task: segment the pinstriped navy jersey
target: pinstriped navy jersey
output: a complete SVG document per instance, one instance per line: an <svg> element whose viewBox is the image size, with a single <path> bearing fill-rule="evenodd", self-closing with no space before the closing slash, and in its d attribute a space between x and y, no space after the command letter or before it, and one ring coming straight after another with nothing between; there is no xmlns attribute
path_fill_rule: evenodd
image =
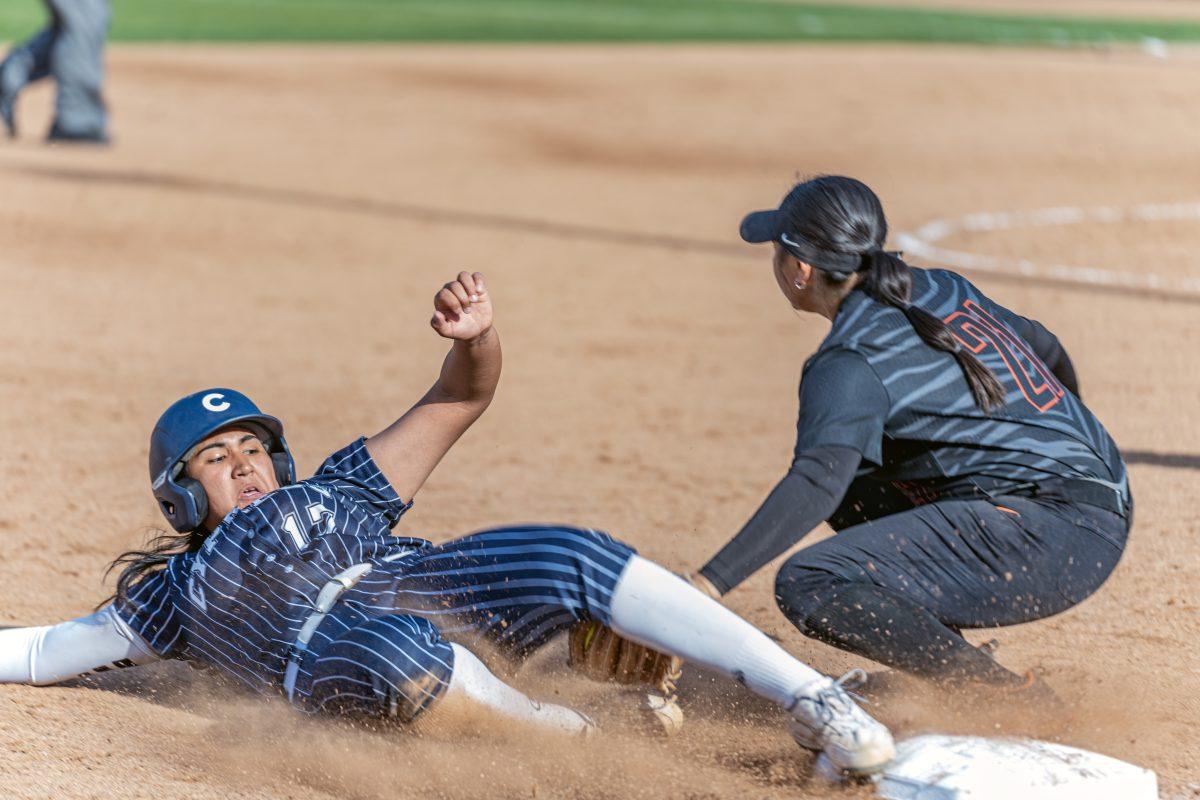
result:
<svg viewBox="0 0 1200 800"><path fill-rule="evenodd" d="M967 493L979 478L1009 486L1061 477L1091 478L1120 488L1127 495L1124 464L1112 438L1079 399L1064 388L1030 346L1016 332L1019 317L987 298L967 280L951 271L912 269L912 303L943 320L963 345L992 370L1006 392L1003 406L986 413L978 408L954 356L925 345L901 310L879 303L861 291L851 292L840 308L827 337L805 366L802 381L796 452L819 446L849 446L862 454L863 462L834 523L852 501L861 509L864 496L879 507L867 519L937 499Z"/></svg>
<svg viewBox="0 0 1200 800"><path fill-rule="evenodd" d="M208 662L259 692L275 691L281 682L287 656L305 619L312 613L318 593L333 576L355 564L387 565L409 552L431 546L427 540L393 536L390 532L410 506L401 500L371 458L362 438L329 457L311 478L271 492L245 508L233 511L219 524L197 552L173 556L164 568L138 581L116 605L117 613L161 656Z"/></svg>

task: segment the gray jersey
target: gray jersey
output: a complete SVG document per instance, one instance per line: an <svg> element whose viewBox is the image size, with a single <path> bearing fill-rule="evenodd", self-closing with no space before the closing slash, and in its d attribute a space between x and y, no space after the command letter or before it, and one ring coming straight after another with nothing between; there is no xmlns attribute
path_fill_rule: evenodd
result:
<svg viewBox="0 0 1200 800"><path fill-rule="evenodd" d="M1118 487L1128 499L1124 465L1113 440L1079 398L1064 388L1017 330L1021 318L987 298L966 279L950 271L913 269L912 303L943 319L961 343L994 372L1006 392L1003 407L986 412L977 407L963 374L952 356L925 345L902 312L855 290L843 303L825 340L804 367L796 452L820 446L849 446L861 453L863 459L847 497L831 523L872 518L934 500L970 494L982 485L994 491L1055 478L1088 478Z"/></svg>

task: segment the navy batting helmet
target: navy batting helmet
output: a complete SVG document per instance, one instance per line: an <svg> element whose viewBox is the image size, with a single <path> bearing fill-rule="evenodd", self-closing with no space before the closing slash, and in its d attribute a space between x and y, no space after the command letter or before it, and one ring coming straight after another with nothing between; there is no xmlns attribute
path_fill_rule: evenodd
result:
<svg viewBox="0 0 1200 800"><path fill-rule="evenodd" d="M160 417L151 436L149 464L153 493L168 521L178 532L190 532L201 526L208 513L208 498L199 482L182 474L184 463L190 450L206 437L225 427L237 423L248 423L263 430L263 443L271 457L278 482L282 487L295 481L295 465L283 434L283 424L276 418L265 414L246 396L234 389L214 388L191 394L172 404Z"/></svg>

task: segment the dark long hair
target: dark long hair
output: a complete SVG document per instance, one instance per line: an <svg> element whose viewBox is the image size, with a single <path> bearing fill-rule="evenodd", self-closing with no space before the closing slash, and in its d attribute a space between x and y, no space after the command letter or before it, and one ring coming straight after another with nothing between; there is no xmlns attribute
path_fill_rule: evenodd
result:
<svg viewBox="0 0 1200 800"><path fill-rule="evenodd" d="M819 176L794 187L785 204L789 230L799 234L819 249L862 258L858 273L818 270L828 283L841 284L857 273L861 279L856 287L878 301L902 311L922 341L931 348L952 354L962 371L977 406L985 411L1004 405L1004 391L994 374L960 343L947 326L938 317L911 303L912 276L909 267L899 256L882 250L888 231L887 221L880 200L870 188L856 179L839 176Z"/></svg>
<svg viewBox="0 0 1200 800"><path fill-rule="evenodd" d="M145 549L133 549L120 554L110 564L104 574L105 579L116 569L120 569L114 593L100 605L127 598L130 589L141 579L163 568L172 556L177 554L198 551L210 533L202 527L190 532L176 533L155 529L156 533L147 543Z"/></svg>

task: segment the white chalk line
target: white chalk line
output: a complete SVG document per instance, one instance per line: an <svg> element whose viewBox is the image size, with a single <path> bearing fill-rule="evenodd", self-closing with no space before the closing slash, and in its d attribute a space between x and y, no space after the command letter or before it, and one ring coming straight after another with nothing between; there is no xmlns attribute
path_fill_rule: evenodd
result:
<svg viewBox="0 0 1200 800"><path fill-rule="evenodd" d="M985 212L968 214L954 218L931 220L912 233L902 232L896 236L897 245L905 252L938 263L974 271L1034 276L1093 286L1126 287L1200 296L1200 276L1177 280L1146 272L1135 273L1098 268L1062 265L1039 265L1029 260L984 255L942 247L936 243L951 235L962 232L990 232L1022 228L1059 226L1086 223L1118 223L1132 221L1200 220L1200 201L1183 203L1143 204L1130 207L1100 206L1091 208L1063 207L1017 212Z"/></svg>

